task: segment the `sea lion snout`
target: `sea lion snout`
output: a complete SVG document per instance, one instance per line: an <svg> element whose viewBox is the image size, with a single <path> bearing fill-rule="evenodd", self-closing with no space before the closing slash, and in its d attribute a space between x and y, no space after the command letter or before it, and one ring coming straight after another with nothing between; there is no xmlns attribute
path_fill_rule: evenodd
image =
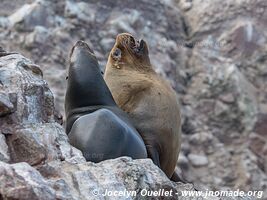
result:
<svg viewBox="0 0 267 200"><path fill-rule="evenodd" d="M93 50L91 49L87 43L81 40L79 40L79 42L78 40L74 46L74 48L80 47L85 49L89 51L90 53L94 54Z"/></svg>
<svg viewBox="0 0 267 200"><path fill-rule="evenodd" d="M75 62L77 60L81 59L85 59L91 62L97 63L96 61L96 57L93 50L92 50L86 42L80 40L78 41L77 41L73 47L72 47L69 58L71 63Z"/></svg>
<svg viewBox="0 0 267 200"><path fill-rule="evenodd" d="M118 34L116 38L116 42L111 52L111 56L112 56L114 60L119 61L117 60L121 60L121 58L125 58L123 59L125 62L125 59L128 55L133 58L129 59L132 60L134 60L134 62L140 62L144 64L150 64L149 56L149 52L147 43L142 39L138 40L134 38L131 34L127 33L120 33L122 34ZM118 48L122 53L121 52L122 55L120 56L116 56L118 52Z"/></svg>
<svg viewBox="0 0 267 200"><path fill-rule="evenodd" d="M76 53L83 51L88 52L93 55L94 55L94 53L92 49L91 49L87 43L81 40L80 40L76 42L74 46L73 45L70 55L71 58L74 54L78 54Z"/></svg>
<svg viewBox="0 0 267 200"><path fill-rule="evenodd" d="M143 39L139 40L135 39L131 34L127 33L120 33L122 34L118 34L116 39L116 43L118 46L122 46L121 45L134 51L135 52L140 52L140 50L142 50L145 46L145 41Z"/></svg>

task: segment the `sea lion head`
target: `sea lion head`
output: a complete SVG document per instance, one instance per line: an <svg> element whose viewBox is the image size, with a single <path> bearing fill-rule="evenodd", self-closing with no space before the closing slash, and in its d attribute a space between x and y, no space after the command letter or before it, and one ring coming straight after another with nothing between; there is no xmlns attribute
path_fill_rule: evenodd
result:
<svg viewBox="0 0 267 200"><path fill-rule="evenodd" d="M136 40L131 34L127 33L122 33L118 35L117 35L115 44L112 49L109 56L108 64L118 69L127 67L132 68L147 69L151 68L147 43L142 39L140 40Z"/></svg>
<svg viewBox="0 0 267 200"><path fill-rule="evenodd" d="M73 70L72 68L76 66L83 67L85 67L85 65L90 66L97 66L98 68L98 62L95 55L93 51L86 42L79 40L79 42L78 40L74 46L73 46L69 55L69 67L68 74L66 78L67 79L69 78L70 74L70 69L71 71Z"/></svg>
<svg viewBox="0 0 267 200"><path fill-rule="evenodd" d="M80 40L76 42L76 43L72 48L70 54L70 63L72 63L82 60L86 58L91 58L97 62L96 58L93 51L86 42Z"/></svg>

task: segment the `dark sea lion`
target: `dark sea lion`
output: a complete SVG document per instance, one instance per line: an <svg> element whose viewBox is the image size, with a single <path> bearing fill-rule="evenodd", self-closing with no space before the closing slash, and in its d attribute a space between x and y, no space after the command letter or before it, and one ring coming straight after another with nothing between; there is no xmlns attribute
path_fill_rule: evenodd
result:
<svg viewBox="0 0 267 200"><path fill-rule="evenodd" d="M67 89L65 99L66 129L71 144L82 151L84 156L88 161L99 162L108 159L116 158L122 156L129 156L135 159L142 158L147 158L146 148L142 139L131 123L126 113L119 109L114 100L103 78L96 58L93 52L86 43L82 41L78 41L72 49L70 56L70 62L68 72Z"/></svg>
<svg viewBox="0 0 267 200"><path fill-rule="evenodd" d="M118 106L123 110L128 113L135 127L140 134L144 141L147 149L148 155L153 161L157 165L163 170L169 178L173 175L179 154L181 141L181 123L179 103L175 92L168 83L155 73L151 65L149 57L149 53L147 45L144 40L136 41L132 35L126 33L117 35L115 44L110 53L104 76L104 78Z"/></svg>

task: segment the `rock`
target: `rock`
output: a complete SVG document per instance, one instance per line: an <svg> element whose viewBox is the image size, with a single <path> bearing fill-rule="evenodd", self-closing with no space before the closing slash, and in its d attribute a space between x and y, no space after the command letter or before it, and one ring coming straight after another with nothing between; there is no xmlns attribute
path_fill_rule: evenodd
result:
<svg viewBox="0 0 267 200"><path fill-rule="evenodd" d="M27 199L38 200L52 200L56 199L56 197L54 189L50 187L48 182L43 178L39 172L28 164L27 163L7 164L3 162L0 162L0 197L7 200L14 199L29 200Z"/></svg>
<svg viewBox="0 0 267 200"><path fill-rule="evenodd" d="M85 162L85 160L80 153L76 155L73 147L69 145L67 137L62 127L55 123L48 123L46 124L31 124L19 129L16 129L11 135L7 135L7 142L10 150L11 158L12 162L26 162L32 165L38 165L47 162L55 160L67 160L70 162L73 160L79 160L79 162ZM73 158L75 155L77 158Z"/></svg>
<svg viewBox="0 0 267 200"><path fill-rule="evenodd" d="M191 93L192 97L198 96L203 99L198 103L196 102L197 107L201 113L205 114L209 113L209 116L213 116L205 123L209 123L212 121L220 126L223 124L221 120L226 120L231 123L237 120L241 122L240 127L244 127L247 131L252 130L256 119L255 115L258 111L258 107L256 95L256 89L246 78L240 71L237 66L232 64L232 60L221 57L217 55L213 55L208 58L207 54L207 50L202 51L198 49L199 51L194 53L191 59L192 63L190 64L197 66L196 70L203 71L192 79L192 83L189 89ZM221 94L225 94L225 91L231 91L232 95L235 96L235 102L230 104L219 102L215 102L213 98L221 98ZM199 87L200 83L203 91L196 90L193 88ZM211 59L217 59L215 63ZM236 110L234 114L232 114L232 110ZM209 61L206 61L207 57Z"/></svg>
<svg viewBox="0 0 267 200"><path fill-rule="evenodd" d="M103 38L100 42L101 46L107 51L111 49L115 42L115 40L110 38Z"/></svg>
<svg viewBox="0 0 267 200"><path fill-rule="evenodd" d="M9 98L13 104L13 109L10 102L9 105L9 115L7 116L9 120L8 123L6 119L0 117L0 128L3 129L11 124L14 126L19 124L53 122L54 120L54 109L53 96L46 82L42 78L42 73L38 66L34 65L31 61L22 56L18 54L13 54L5 57L1 57L0 70L0 79L2 92L6 94L10 94ZM13 112L14 109L16 112Z"/></svg>
<svg viewBox="0 0 267 200"><path fill-rule="evenodd" d="M34 31L30 33L30 34L26 36L25 40L25 44L24 45L28 48L35 48L39 46L37 45L44 44L48 41L48 40L50 36L49 32L45 27L41 26L35 26L34 29Z"/></svg>
<svg viewBox="0 0 267 200"><path fill-rule="evenodd" d="M203 155L189 154L188 157L189 160L192 164L193 165L197 167L206 166L208 164L208 160L206 156Z"/></svg>
<svg viewBox="0 0 267 200"><path fill-rule="evenodd" d="M177 166L180 167L184 169L188 168L188 164L189 164L188 160L186 156L182 154L180 154L178 160Z"/></svg>
<svg viewBox="0 0 267 200"><path fill-rule="evenodd" d="M133 10L128 12L123 15L121 15L117 12L113 12L109 20L108 25L111 27L115 27L115 30L124 30L122 31L127 32L131 33L136 34L134 29L132 27L140 20L141 16L140 12L136 10ZM116 32L112 33L115 34L116 34Z"/></svg>
<svg viewBox="0 0 267 200"><path fill-rule="evenodd" d="M18 54L13 54L11 55L0 58L0 78L4 94L9 94L12 104L14 108L10 114L4 117L0 117L0 129L4 135L5 134L10 156L11 162L27 162L32 165L37 165L54 160L67 160L70 162L83 162L85 161L80 152L75 150L68 142L68 139L62 127L55 123L54 114L54 109L53 96L45 81L42 78L42 73L38 66L34 65L31 61ZM8 160L7 153L3 153L4 157ZM3 150L5 150L5 146L3 143Z"/></svg>
<svg viewBox="0 0 267 200"><path fill-rule="evenodd" d="M7 146L5 137L1 132L0 130L0 161L7 162L11 161L10 160L10 156L8 150L8 146Z"/></svg>
<svg viewBox="0 0 267 200"><path fill-rule="evenodd" d="M0 17L0 27L5 28L7 28L9 26L9 22L8 18L4 17Z"/></svg>
<svg viewBox="0 0 267 200"><path fill-rule="evenodd" d="M232 93L227 93L229 94L221 94L219 98L220 98L221 101L225 103L229 103L230 104L235 102L235 98Z"/></svg>
<svg viewBox="0 0 267 200"><path fill-rule="evenodd" d="M257 118L257 122L255 123L254 130L255 132L264 137L266 137L267 135L267 114L259 113L258 117Z"/></svg>
<svg viewBox="0 0 267 200"><path fill-rule="evenodd" d="M92 196L92 192L96 190L99 192L98 198L101 199L101 194L105 193L106 190L111 191L139 191L137 194L136 199L142 198L139 192L143 189L153 190L156 191L161 188L167 190L173 190L174 193L181 188L176 184L171 183L162 172L162 171L155 167L151 160L134 160L127 158L122 157L112 161L110 160L102 162L97 165L88 164L84 165L79 165L78 168L82 171L76 170L79 172L69 172L66 175L67 178L73 179L78 181L81 189L82 188L80 199ZM186 190L190 189L191 185L185 185L181 187L184 188L188 187ZM100 186L96 180L101 180ZM161 183L159 185L156 183ZM91 197L93 199L95 198Z"/></svg>
<svg viewBox="0 0 267 200"><path fill-rule="evenodd" d="M15 103L17 102L11 102L10 98L8 97L10 96L12 100L16 100L16 94L11 94L7 96L6 94L2 93L0 93L0 117L4 116L8 114L10 114L15 111L16 108L14 104Z"/></svg>
<svg viewBox="0 0 267 200"><path fill-rule="evenodd" d="M42 169L39 168L40 173L35 169L26 163L7 164L0 161L0 194L5 199L54 199L58 198L69 199L103 199L103 195L108 191L133 191L133 198L138 199L143 198L150 199L150 197L141 196L140 192L143 190L156 191L164 189L166 191L172 191L173 198L181 197L181 191L188 191L192 190L192 184L180 184L171 182L160 169L156 167L150 159L135 160L125 157L105 161L98 164L90 163L91 162L76 165L65 161L61 163L59 162L53 162L48 165L43 166ZM107 197L105 199L120 199L113 196ZM125 199L127 198L122 196L121 199ZM42 176L48 176L45 178Z"/></svg>
<svg viewBox="0 0 267 200"><path fill-rule="evenodd" d="M193 5L192 0L181 0L180 3L180 7L183 9L181 10L187 11L191 9Z"/></svg>
<svg viewBox="0 0 267 200"><path fill-rule="evenodd" d="M8 17L8 18L10 22L11 26L15 26L19 30L25 31L29 31L33 30L34 27L38 25L41 26L48 26L52 25L51 16L52 18L53 13L49 8L49 4L47 1L39 0L31 4L26 4L14 13Z"/></svg>
<svg viewBox="0 0 267 200"><path fill-rule="evenodd" d="M76 3L72 1L66 1L65 12L65 16L70 18L74 18L84 21L88 23L88 22L90 23L94 22L95 18L96 10L94 4L89 4L84 2L80 2Z"/></svg>
<svg viewBox="0 0 267 200"><path fill-rule="evenodd" d="M235 26L237 22L238 23L243 23L242 19L246 18L245 16L251 15L250 19L254 19L260 23L263 23L262 17L267 15L265 11L266 6L266 2L263 0L259 0L256 4L252 2L245 0L235 1L235 2L228 0L223 2L219 7L220 0L210 1L206 1L204 2L200 0L193 0L193 5L191 9L187 12L185 14L190 25L191 30L190 35L194 35L194 39L202 39L208 35L202 33L208 32L208 34L217 35L227 32L231 26ZM259 10L259 13L255 12Z"/></svg>
<svg viewBox="0 0 267 200"><path fill-rule="evenodd" d="M227 113L228 109L228 106L223 103L219 101L218 100L215 104L214 112L215 116L219 116L225 114L223 113Z"/></svg>

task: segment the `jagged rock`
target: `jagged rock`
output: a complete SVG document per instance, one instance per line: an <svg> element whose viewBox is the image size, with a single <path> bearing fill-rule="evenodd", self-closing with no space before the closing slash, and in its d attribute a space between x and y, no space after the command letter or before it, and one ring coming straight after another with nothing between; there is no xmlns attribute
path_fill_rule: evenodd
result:
<svg viewBox="0 0 267 200"><path fill-rule="evenodd" d="M113 160L109 160L102 162L98 164L89 163L76 165L71 165L65 162L63 163L61 173L63 177L65 177L66 182L73 188L75 187L73 184L77 185L79 189L72 193L75 199L103 199L102 195L106 193L106 191L136 191L137 195L132 199L140 199L144 198L149 199L149 197L142 197L140 194L141 190L144 189L155 191L160 189L171 190L175 193L182 190L191 190L193 185L184 185L170 182L167 177L163 174L161 170L154 165L151 160L146 159L142 160L133 160L127 157L123 157ZM105 197L108 199L116 199L116 197ZM99 194L94 196L93 192L97 192ZM126 199L125 197L121 197L122 199Z"/></svg>
<svg viewBox="0 0 267 200"><path fill-rule="evenodd" d="M182 10L187 11L191 9L193 5L192 0L180 0L179 4L180 2L180 5L181 9L182 7Z"/></svg>
<svg viewBox="0 0 267 200"><path fill-rule="evenodd" d="M65 16L71 18L79 20L82 20L88 23L91 23L95 21L96 9L96 8L94 4L89 4L84 2L80 2L66 1L65 12Z"/></svg>
<svg viewBox="0 0 267 200"><path fill-rule="evenodd" d="M138 160L133 160L126 157L116 159L104 161L98 164L91 163L77 164L76 165L65 161L61 162L58 161L49 163L38 168L39 172L28 164L24 163L8 164L0 162L0 196L4 199L72 199L78 200L81 199L89 200L106 199L126 199L126 195L121 197L111 196L104 197L106 191L114 192L115 191L133 191L132 199L153 199L153 197L145 196L140 195L142 190L155 191L163 190L168 191L172 191L172 195L171 199L183 198L181 191L189 191L193 189L192 184L180 184L171 182L160 169L155 166L152 161L148 159Z"/></svg>
<svg viewBox="0 0 267 200"><path fill-rule="evenodd" d="M16 112L11 113L5 118L0 117L0 129L5 129L11 125L13 126L22 124L50 122L54 121L54 111L53 96L46 83L42 78L42 73L38 66L34 65L31 61L22 56L18 54L15 54L1 57L0 70L0 81L1 83L0 88L2 93L6 94L10 94L13 104L13 108L9 110L16 110Z"/></svg>
<svg viewBox="0 0 267 200"><path fill-rule="evenodd" d="M8 146L7 146L5 137L1 132L0 130L0 161L7 162L11 161L10 160L10 158L8 150Z"/></svg>
<svg viewBox="0 0 267 200"><path fill-rule="evenodd" d="M26 163L7 164L3 162L0 162L0 195L1 199L9 200L14 199L29 200L27 199L38 200L52 200L56 199L56 197L54 189L50 187L48 182L43 178L39 172Z"/></svg>
<svg viewBox="0 0 267 200"><path fill-rule="evenodd" d="M16 26L17 29L25 31L29 31L33 30L34 27L38 25L41 26L51 26L53 21L52 18L53 13L49 8L49 2L41 0L38 0L31 4L26 4L14 13L8 17L10 24L10 26Z"/></svg>
<svg viewBox="0 0 267 200"><path fill-rule="evenodd" d="M203 99L201 102L196 102L194 106L197 110L205 115L209 114L210 117L202 117L208 120L204 123L210 124L215 123L219 126L225 126L222 120L228 121L230 127L232 123L239 123L239 128L245 129L248 131L253 129L254 124L256 121L256 114L258 111L258 104L257 100L256 89L244 76L240 71L237 66L233 64L231 60L215 55L207 56L210 51L197 49L199 51L195 51L191 59L192 65L196 66L193 73L198 73L198 75L194 76L190 85L190 96L195 99ZM216 101L213 99L220 99L223 94L231 95L235 97L234 102L229 103L221 101ZM202 90L195 90L196 87L200 87L201 86ZM235 113L231 114L234 109ZM212 61L216 58L216 62Z"/></svg>
<svg viewBox="0 0 267 200"><path fill-rule="evenodd" d="M196 177L194 183L198 184L197 178L205 182L213 182L210 187L220 188L225 186L249 189L248 184L252 187L264 189L266 182L266 166L265 140L260 136L253 133L261 127L259 111L266 113L266 101L266 80L263 75L266 68L266 49L267 33L264 29L264 18L267 14L267 5L265 0L258 0L254 2L244 0L236 1L227 0L221 3L211 0L204 1L198 0L180 1L178 5L184 11L185 26L192 49L187 65L190 79L186 89L185 103L188 108L182 114L187 116L183 129L194 135L186 135L185 141L194 145L188 151L192 153L205 152L210 162L204 167L186 169L186 178ZM208 146L206 142L201 144L202 138L198 132L208 132L213 136ZM183 7L186 2L193 2L188 10ZM203 169L209 166L209 174L206 178ZM244 163L259 163L249 167L243 167ZM256 160L251 151L242 151L249 147L257 156ZM216 177L217 181L213 181L210 177ZM194 121L194 126L188 120ZM258 178L258 183L253 182ZM223 159L224 163L219 160Z"/></svg>
<svg viewBox="0 0 267 200"><path fill-rule="evenodd" d="M14 102L16 100L16 94L13 94L7 95L3 93L0 93L0 117L4 116L11 113L15 111L15 107L14 103L16 104L16 102ZM13 103L12 101L13 100Z"/></svg>
<svg viewBox="0 0 267 200"><path fill-rule="evenodd" d="M5 17L0 17L0 27L5 28L7 28L9 24L9 20Z"/></svg>
<svg viewBox="0 0 267 200"><path fill-rule="evenodd" d="M259 113L258 117L257 118L257 122L255 123L254 130L255 132L264 137L266 137L267 135L267 114Z"/></svg>
<svg viewBox="0 0 267 200"><path fill-rule="evenodd" d="M190 36L194 38L196 41L200 41L208 35L212 35L217 36L228 31L231 27L236 25L238 23L242 23L245 21L249 21L253 19L257 21L261 24L264 23L263 18L267 16L266 9L267 5L265 0L258 0L255 2L245 0L235 1L227 0L223 2L216 0L210 0L206 1L198 0L192 0L192 6L190 10L185 13L186 17L190 27ZM242 20L246 18L248 20Z"/></svg>
<svg viewBox="0 0 267 200"><path fill-rule="evenodd" d="M15 129L13 133L7 136L7 143L9 147L12 162L26 162L32 165L36 165L55 160L67 160L70 162L85 162L85 160L80 153L75 156L75 152L68 142L68 139L62 127L55 123L50 123L40 124L36 124L26 125L22 128Z"/></svg>
<svg viewBox="0 0 267 200"><path fill-rule="evenodd" d="M178 166L180 166L182 168L188 168L188 164L189 164L187 157L183 154L180 154L179 157L178 162Z"/></svg>
<svg viewBox="0 0 267 200"><path fill-rule="evenodd" d="M34 48L39 46L37 45L44 44L48 41L50 36L49 32L45 27L41 26L35 26L34 29L34 31L30 33L30 34L26 36L25 41L25 46L28 48Z"/></svg>

